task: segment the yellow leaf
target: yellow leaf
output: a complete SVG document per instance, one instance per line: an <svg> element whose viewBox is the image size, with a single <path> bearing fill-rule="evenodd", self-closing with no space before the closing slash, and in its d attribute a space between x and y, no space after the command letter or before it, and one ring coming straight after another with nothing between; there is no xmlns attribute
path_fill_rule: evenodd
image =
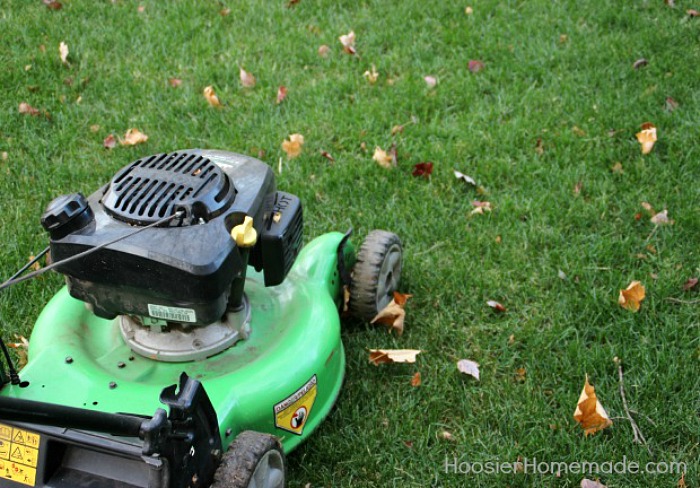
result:
<svg viewBox="0 0 700 488"><path fill-rule="evenodd" d="M300 155L302 151L302 147L304 143L304 137L300 134L293 134L289 136L288 140L283 141L282 148L287 155L288 159L293 159Z"/></svg>
<svg viewBox="0 0 700 488"><path fill-rule="evenodd" d="M63 64L68 64L67 59L67 58L69 54L69 49L66 43L64 42L60 42L59 49L60 58Z"/></svg>
<svg viewBox="0 0 700 488"><path fill-rule="evenodd" d="M379 74L376 70L376 68L374 64L371 66L371 70L368 70L364 72L363 76L367 79L370 84L375 84L378 78Z"/></svg>
<svg viewBox="0 0 700 488"><path fill-rule="evenodd" d="M394 292L394 297L390 303L371 320L371 324L377 323L389 326L389 332L396 330L398 335L402 335L404 328L405 311L404 308L406 301L413 296L411 295Z"/></svg>
<svg viewBox="0 0 700 488"><path fill-rule="evenodd" d="M239 73L241 83L243 87L249 88L253 88L256 84L256 79L253 74L248 72L241 67Z"/></svg>
<svg viewBox="0 0 700 488"><path fill-rule="evenodd" d="M373 158L379 165L387 169L392 168L393 160L392 156L378 146L376 146Z"/></svg>
<svg viewBox="0 0 700 488"><path fill-rule="evenodd" d="M388 349L370 349L369 361L376 365L388 363L415 363L417 355L422 352L421 350L407 349L394 350Z"/></svg>
<svg viewBox="0 0 700 488"><path fill-rule="evenodd" d="M15 338L20 342L12 343L8 343L8 346L17 350L18 360L17 366L19 370L27 364L28 358L28 353L29 341L25 337L21 335L15 334Z"/></svg>
<svg viewBox="0 0 700 488"><path fill-rule="evenodd" d="M645 289L641 282L633 280L625 290L620 290L618 302L623 308L636 313L640 308L640 303L645 299Z"/></svg>
<svg viewBox="0 0 700 488"><path fill-rule="evenodd" d="M574 418L581 426L584 430L585 436L587 436L608 427L613 424L607 413L598 399L595 393L595 388L590 384L586 375L583 389L578 400L576 409L574 413Z"/></svg>
<svg viewBox="0 0 700 488"><path fill-rule="evenodd" d="M657 132L656 128L653 124L649 123L642 124L642 130L636 134L637 139L641 146L642 154L647 154L651 152L657 139Z"/></svg>
<svg viewBox="0 0 700 488"><path fill-rule="evenodd" d="M480 380L480 375L479 364L472 360L466 359L462 359L457 362L457 367L460 372L467 375L471 376L477 380Z"/></svg>
<svg viewBox="0 0 700 488"><path fill-rule="evenodd" d="M120 140L120 144L123 146L131 146L146 142L148 140L148 136L140 131L136 128L132 128L127 131L123 140Z"/></svg>
<svg viewBox="0 0 700 488"><path fill-rule="evenodd" d="M212 86L208 86L203 89L203 94L210 106L215 107L220 107L221 103Z"/></svg>

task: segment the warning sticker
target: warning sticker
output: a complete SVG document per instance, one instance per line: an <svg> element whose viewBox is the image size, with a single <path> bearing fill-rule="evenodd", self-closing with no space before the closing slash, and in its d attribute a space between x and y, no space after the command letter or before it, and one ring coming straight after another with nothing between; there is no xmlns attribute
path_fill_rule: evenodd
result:
<svg viewBox="0 0 700 488"><path fill-rule="evenodd" d="M275 426L298 435L302 435L303 429L310 414L317 394L317 379L315 374L309 381L289 397L274 406Z"/></svg>
<svg viewBox="0 0 700 488"><path fill-rule="evenodd" d="M40 439L39 435L22 429L0 424L0 477L30 486L34 486L36 481L36 469L38 458Z"/></svg>

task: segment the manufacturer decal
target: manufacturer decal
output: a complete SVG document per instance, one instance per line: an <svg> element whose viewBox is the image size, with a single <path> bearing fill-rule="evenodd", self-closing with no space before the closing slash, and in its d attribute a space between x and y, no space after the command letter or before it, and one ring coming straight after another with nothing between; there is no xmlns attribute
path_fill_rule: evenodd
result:
<svg viewBox="0 0 700 488"><path fill-rule="evenodd" d="M193 309L174 307L151 304L148 304L148 310L151 317L168 321L185 322L192 323L196 322L196 313Z"/></svg>
<svg viewBox="0 0 700 488"><path fill-rule="evenodd" d="M317 378L315 374L314 376L295 392L285 399L274 406L275 426L279 428L298 435L302 434L305 425L308 419L317 395Z"/></svg>

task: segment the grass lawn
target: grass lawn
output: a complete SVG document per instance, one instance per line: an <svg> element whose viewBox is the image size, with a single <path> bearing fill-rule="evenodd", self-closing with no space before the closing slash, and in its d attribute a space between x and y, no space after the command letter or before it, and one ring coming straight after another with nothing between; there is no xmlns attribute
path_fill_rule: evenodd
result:
<svg viewBox="0 0 700 488"><path fill-rule="evenodd" d="M63 0L63 9L53 11L37 0L5 0L0 10L0 153L0 262L6 278L48 242L38 220L44 207L55 195L77 191L90 194L127 163L143 155L189 147L221 148L262 158L276 169L279 188L300 196L305 206L306 238L352 226L360 238L373 228L393 230L405 244L404 292L409 293L405 334L399 338L380 327L349 321L343 333L348 365L344 389L332 414L310 440L288 457L290 486L534 486L575 487L583 474L464 474L445 471L445 462L611 462L686 462L686 486L700 487L700 285L684 292L683 283L700 274L700 70L700 20L685 13L700 4L678 0L672 8L663 1L472 1L472 14L465 14L466 3L412 0L302 0L288 8L284 0L144 2ZM39 310L63 281L56 274L11 288L0 297L3 337L29 333ZM587 438L572 416L587 373L613 422L612 427ZM676 487L681 474L591 474L609 487ZM367 348L421 348L416 364L373 366L367 362ZM647 295L638 314L617 305L618 292L634 279L643 282ZM635 444L620 394L616 357L623 361L626 399L648 445ZM110 134L121 137L133 126L150 136L144 145L104 149L103 140ZM646 121L657 126L658 143L644 156L634 135ZM293 132L306 137L301 156L288 162L280 143ZM388 171L371 160L376 145L386 150L395 143L398 166ZM481 364L480 382L459 373L454 363L464 357ZM654 226L642 202L667 212L674 224ZM345 54L337 37L355 31L357 55ZM412 177L413 165L427 160L435 164L430 179ZM224 107L210 108L201 91L212 84ZM239 66L256 75L256 87L241 87ZM490 201L493 211L471 216L473 200ZM454 178L454 168L476 179L480 191ZM18 113L21 101L41 111L37 116ZM379 76L373 85L362 75L374 65ZM508 311L496 314L485 302L500 301ZM70 49L66 65L58 57L61 41ZM278 86L288 87L287 99L275 103ZM469 60L483 61L483 70L470 72ZM411 377L420 371L423 384L412 388ZM431 89L423 78L430 74L438 80ZM326 58L317 52L324 43L331 49ZM640 57L649 61L636 69L632 66Z"/></svg>

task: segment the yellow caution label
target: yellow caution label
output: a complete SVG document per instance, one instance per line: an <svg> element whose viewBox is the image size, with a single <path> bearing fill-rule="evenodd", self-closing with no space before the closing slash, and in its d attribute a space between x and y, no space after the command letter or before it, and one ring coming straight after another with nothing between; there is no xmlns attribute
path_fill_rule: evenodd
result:
<svg viewBox="0 0 700 488"><path fill-rule="evenodd" d="M0 424L0 477L9 480L30 486L35 486L36 480L36 468L38 461L40 439L40 435L25 430L2 424Z"/></svg>
<svg viewBox="0 0 700 488"><path fill-rule="evenodd" d="M296 434L301 435L311 412L317 393L317 379L315 374L311 379L295 392L291 395L274 406L275 423L276 427Z"/></svg>

